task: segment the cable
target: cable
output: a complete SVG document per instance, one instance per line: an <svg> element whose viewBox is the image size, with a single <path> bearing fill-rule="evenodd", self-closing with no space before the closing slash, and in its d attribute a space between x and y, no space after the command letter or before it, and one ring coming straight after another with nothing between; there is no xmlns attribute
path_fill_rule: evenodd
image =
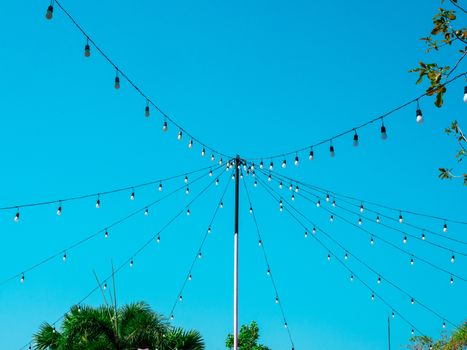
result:
<svg viewBox="0 0 467 350"><path fill-rule="evenodd" d="M58 204L76 200L83 199L91 197L96 197L115 193L124 191L133 190L139 188L148 186L164 182L184 176L186 176L200 172L204 170L212 168L212 166L208 166L192 171L183 173L165 178L144 183L106 191L88 194L76 196L69 197L62 199L43 201L38 202L15 205L0 207L0 210L7 210L46 205L54 204Z"/></svg>
<svg viewBox="0 0 467 350"><path fill-rule="evenodd" d="M172 217L161 229L141 246L128 258L111 274L101 281L104 283L113 276L121 270L126 266L152 242L168 227L181 215L203 194L214 184L216 180L210 181L207 186L202 189L194 198ZM81 300L74 304L78 306L82 304L86 300L97 290L102 287L99 285L92 289ZM51 325L55 326L59 322L66 316L66 313L54 321ZM30 345L32 342L28 342L27 344L19 349L21 350Z"/></svg>
<svg viewBox="0 0 467 350"><path fill-rule="evenodd" d="M228 181L223 191L219 202L216 202L216 206L212 217L208 225L208 227L203 237L199 247L196 253L180 289L180 290L169 314L171 319L175 318L174 317L174 312L177 305L180 300L181 302L182 295L188 281L191 281L192 277L192 272L195 265L200 256L202 249L209 234L211 233L212 225L217 215L219 208L221 208L225 194L230 184L230 181Z"/></svg>
<svg viewBox="0 0 467 350"><path fill-rule="evenodd" d="M209 146L205 143L195 137L184 128L177 122L168 115L147 95L138 87L134 81L130 79L128 75L121 70L117 65L96 43L88 34L83 28L73 17L62 5L59 1L55 0L54 2L62 11L66 16L73 24L85 37L89 46L91 43L95 48L103 57L110 65L114 67L117 73L117 77L121 77L125 79L135 90L139 95L144 98L148 106L150 105L156 109L159 113L163 115L165 119L169 121L175 126L182 132L190 137L194 141L203 146L203 150L205 148L221 156L228 158L233 158L233 157L219 151L214 148Z"/></svg>
<svg viewBox="0 0 467 350"><path fill-rule="evenodd" d="M281 298L280 298L270 265L265 248L264 243L259 227L253 207L249 192L246 183L245 179L243 179L243 183L250 207L250 212L251 212L256 229L258 238L259 246L261 247L266 264L267 270L269 276L274 290L276 299L275 300L279 306L280 310L286 330L287 330L292 349L294 349L294 343L287 320L285 314Z"/></svg>
<svg viewBox="0 0 467 350"><path fill-rule="evenodd" d="M90 235L76 242L54 254L29 267L25 269L21 272L11 276L5 279L0 282L0 286L1 286L12 280L24 275L25 273L33 270L61 255L81 245L102 233L106 232L107 233L109 229L116 226L120 224L141 212L151 207L161 201L180 191L186 187L186 185L182 185L164 196L132 212L128 215L118 220ZM203 174L191 181L191 183L195 183L207 175ZM217 166L215 169L216 172L221 166Z"/></svg>
<svg viewBox="0 0 467 350"><path fill-rule="evenodd" d="M353 226L366 233L372 238L374 237L385 243L391 247L409 256L413 259L415 258L420 261L421 261L435 269L444 273L452 277L455 277L467 283L467 279L459 275L452 273L445 269L427 260L405 250L399 247L393 243L377 235L370 232L359 225L356 224L349 221L345 218L339 215L333 214L337 217L348 224ZM263 181L262 179L258 177L258 180Z"/></svg>
<svg viewBox="0 0 467 350"><path fill-rule="evenodd" d="M378 220L376 224L387 228L418 240L441 249L454 253L465 256L467 256L467 253L462 252L430 241L419 237L391 226L385 224ZM353 212L345 207L333 202L333 206L341 209L351 214L351 215L359 217L360 221L363 218L368 220L370 222L374 222L366 216L360 213L358 214ZM302 192L315 196L319 201L320 197L313 193L306 190L307 189L302 189L302 191L294 193L300 196L311 202L313 202L312 200L305 196ZM328 212L330 214L335 215L337 214L321 205L318 207ZM272 180L276 182L281 183L282 182L272 177ZM444 238L445 236L438 234L434 233L434 234ZM264 175L266 175L265 171L259 170ZM377 213L382 217L387 217L382 214ZM365 210L371 211L371 210L365 207Z"/></svg>
<svg viewBox="0 0 467 350"><path fill-rule="evenodd" d="M296 155L302 152L307 151L312 151L316 147L329 142L332 148L332 141L348 134L355 133L360 129L369 125L377 121L381 120L383 127L384 125L384 118L386 118L409 105L417 102L424 97L429 95L427 91L421 95L381 115L363 123L359 125L342 132L331 137L305 147L300 148L292 151L271 155L260 157L247 157L246 159L249 161L259 161L265 159L270 159L271 161L274 159L281 158L292 155ZM448 85L458 79L467 76L467 72L463 72L449 80L443 84L444 86Z"/></svg>

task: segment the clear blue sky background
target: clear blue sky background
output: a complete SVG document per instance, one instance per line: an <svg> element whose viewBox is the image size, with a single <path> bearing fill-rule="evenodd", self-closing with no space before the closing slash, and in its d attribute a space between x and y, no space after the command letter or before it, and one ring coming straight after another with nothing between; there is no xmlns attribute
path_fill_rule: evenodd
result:
<svg viewBox="0 0 467 350"><path fill-rule="evenodd" d="M424 92L407 71L421 60L430 61L419 38L427 34L439 1L350 1L316 2L242 1L238 2L182 1L66 1L62 2L120 66L173 117L200 139L229 153L249 157L292 150L333 135L380 114ZM199 144L191 151L176 141L176 130L162 134L160 117L154 114L147 121L143 114L145 101L124 83L118 93L113 87L114 71L95 51L90 59L83 58L84 39L58 9L52 22L44 19L47 0L2 3L2 81L0 85L2 170L0 177L0 206L65 197L140 183L207 166L210 160L199 157ZM389 205L466 220L465 189L459 182L439 181L436 168L454 166L455 141L443 135L443 129L454 118L465 120L466 105L461 101L465 82L459 80L450 87L443 110L436 109L430 100L421 101L426 123L416 125L414 105L387 119L388 141L379 140L379 123L360 131L360 148L351 147L351 136L336 141L336 158L329 159L327 146L317 149L317 159L283 173L320 186ZM348 273L335 262L327 263L326 252L311 239L304 241L303 232L262 190L251 187L252 197L296 349L386 349L386 318L390 310L379 301L371 302L370 294L360 283L349 283ZM0 287L0 349L16 349L28 342L42 321L54 321L95 286L93 270L101 277L109 273L112 260L119 265L188 201L184 193L151 209L151 217L137 216L112 231L108 241L101 236L68 253L66 264L59 258L30 273L22 285L18 279ZM64 205L62 217L55 216L56 206L22 209L20 224L13 223L14 210L0 212L0 279L6 278L161 196L154 186L137 192L134 203L126 192L102 198L102 209L94 209L94 198ZM153 244L136 258L134 269L124 269L117 277L119 304L146 299L154 309L168 315L221 193L220 185L191 207L191 217L182 216L164 234L160 245ZM233 189L232 185L187 290L175 313L175 325L201 330L209 350L224 349L225 335L231 331L232 276ZM325 213L298 199L297 205L377 270L457 324L467 315L466 286L461 280L450 286L449 277L420 263L411 268L406 256L380 243L371 249L366 235L338 221L331 225ZM241 234L240 323L256 320L261 328L261 340L276 350L290 348L257 242L244 192L241 193ZM422 331L435 336L441 332L441 321L386 284L377 286L375 276L350 259L349 265ZM465 275L467 265L460 255L452 266L449 253L411 240L406 248L453 272ZM396 317L393 323L393 348L402 348L409 341L410 327ZM402 247L402 235L377 227L375 232ZM407 220L441 232L442 223L408 216ZM466 227L451 225L449 235L465 241ZM454 60L453 50L439 58L448 65ZM102 298L97 292L87 300L93 305L101 304ZM182 184L182 179L165 185L167 190ZM193 184L191 197L202 187Z"/></svg>

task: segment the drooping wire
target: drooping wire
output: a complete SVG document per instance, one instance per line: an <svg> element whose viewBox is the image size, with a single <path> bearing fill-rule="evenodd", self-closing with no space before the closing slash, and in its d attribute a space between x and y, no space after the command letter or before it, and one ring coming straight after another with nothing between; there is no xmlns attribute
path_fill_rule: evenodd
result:
<svg viewBox="0 0 467 350"><path fill-rule="evenodd" d="M399 247L393 243L387 240L382 237L367 230L360 225L356 224L337 214L332 211L334 217L339 218L346 223L366 233L369 237L376 238L391 247L414 259L418 260L439 271L463 281L467 283L467 279L457 274L449 272L449 271L437 265L426 259L422 258ZM258 176L257 179L263 181ZM327 211L331 212L327 209Z"/></svg>
<svg viewBox="0 0 467 350"><path fill-rule="evenodd" d="M111 278L125 267L138 255L148 246L179 217L198 199L215 183L215 179L212 180L198 193L162 227L159 231L152 236L141 246L137 250L111 273L102 280L103 283ZM92 289L81 299L73 305L80 305L84 303L91 295L101 288L101 284ZM55 320L51 325L54 326L63 319L66 317L66 313ZM31 342L29 342L20 349L23 349L31 344Z"/></svg>
<svg viewBox="0 0 467 350"><path fill-rule="evenodd" d="M343 136L354 133L359 130L369 125L378 121L383 121L396 112L418 101L424 97L428 95L427 91L421 95L409 101L404 103L397 107L379 116L365 122L357 126L352 127L349 129L333 136L322 140L313 144L294 150L287 152L279 153L272 155L268 155L260 157L244 157L249 162L257 161L261 161L264 159L275 160L273 159L284 158L293 155L297 156L298 153L312 151L318 146L325 144L331 144L332 148L332 141ZM454 77L442 85L446 85L445 86L451 83L460 78L467 76L467 72L463 72ZM312 157L310 154L310 158L314 158Z"/></svg>
<svg viewBox="0 0 467 350"><path fill-rule="evenodd" d="M268 272L275 295L275 301L279 306L283 321L286 328L291 345L292 349L294 349L294 343L288 323L285 314L284 308L282 303L282 299L279 296L278 290L275 281L271 268L267 254L265 249L264 240L261 234L257 220L255 212L248 189L245 178L243 178L243 182L245 190L250 207L250 211L255 225L258 238L259 245L263 253Z"/></svg>
<svg viewBox="0 0 467 350"><path fill-rule="evenodd" d="M312 236L324 250L328 252L329 256L333 255L333 258L339 262L353 277L361 282L369 291L373 293L373 296L379 298L385 305L399 316L403 320L410 326L420 334L423 335L423 333L418 329L402 314L388 302L380 295L375 292L367 283L356 274L335 254L320 240L314 235ZM285 206L283 209L303 228L308 231L309 229L306 225L289 210L289 206ZM266 191L273 199L277 201L278 199L271 189L264 184L262 179L259 179L259 182Z"/></svg>
<svg viewBox="0 0 467 350"><path fill-rule="evenodd" d="M145 94L127 74L119 68L117 64L103 51L83 28L75 19L62 5L59 1L55 0L55 3L72 23L85 37L88 41L103 57L116 71L120 77L126 80L135 90L138 94L142 96L147 105L151 105L153 107L163 116L166 121L170 121L175 127L188 136L191 140L196 142L201 145L203 148L211 150L212 152L230 159L233 157L219 151L214 148L209 146L194 136L160 108L149 96Z"/></svg>
<svg viewBox="0 0 467 350"><path fill-rule="evenodd" d="M283 203L287 204L290 209L291 209L301 217L312 225L317 231L322 233L345 253L347 258L350 256L361 264L378 277L378 282L385 281L400 292L409 298L411 298L428 311L433 314L439 318L443 321L447 321L456 328L458 328L456 324L450 321L445 317L441 316L438 312L421 302L411 294L387 278L382 274L378 272L360 258L345 247L330 234L318 226L310 219L304 214L293 206L293 204L288 201L284 199ZM262 185L266 187L274 193L278 194L273 190L261 178ZM313 235L315 239L319 240L320 239ZM324 247L329 251L328 247ZM333 254L334 256L337 254Z"/></svg>
<svg viewBox="0 0 467 350"><path fill-rule="evenodd" d="M182 296L186 286L187 282L192 279L192 272L196 263L199 259L199 255L202 251L207 238L210 234L212 229L212 225L223 202L224 197L227 190L231 182L232 181L227 181L224 189L218 202L216 202L215 209L213 215L210 220L208 226L202 239L199 247L192 261L188 271L180 289L176 299L172 307L169 315L172 320L174 317L174 312L176 307L181 300L180 300Z"/></svg>
<svg viewBox="0 0 467 350"><path fill-rule="evenodd" d="M149 208L178 192L179 192L185 189L186 185L182 185L162 197L155 200L140 208L132 212L126 216L118 220L90 235L60 250L46 258L27 268L26 268L19 273L17 273L5 279L0 282L0 287L6 283L22 276L27 272L29 272L37 268L58 257L58 256L62 256L63 252L69 252L79 246L94 238L103 233L105 233L106 238L108 235L108 230L115 227L131 218L136 215L140 213L144 212ZM191 181L192 184L197 182L206 176L204 173ZM215 166L214 171L219 170L222 166Z"/></svg>
<svg viewBox="0 0 467 350"><path fill-rule="evenodd" d="M461 255L467 256L467 253L462 252L456 249L444 246L444 245L435 243L431 241L409 233L395 227L385 224L379 220L377 224L415 239L444 250ZM354 212L339 204L342 200L341 201L340 197L338 203L333 202L332 206L343 210L360 219L365 219L373 223L373 221L363 214L363 204L360 205L361 210L358 214ZM313 202L310 198L306 197L303 193L304 192L315 197L318 201L321 197L309 191L305 188L302 188L301 191L296 193L297 195L302 197L311 202ZM334 217L337 215L335 212L320 205L319 208L326 211ZM274 177L272 180L280 184L282 182ZM433 234L441 237L446 238L446 236L437 233L433 233ZM378 217L388 217L383 214L378 213ZM373 211L370 209L365 207L364 211ZM264 171L260 170L261 173L266 176L266 174ZM422 229L424 232L430 232L426 230ZM282 178L279 175L278 178ZM337 196L332 198L338 198ZM345 203L347 201L343 201Z"/></svg>
<svg viewBox="0 0 467 350"><path fill-rule="evenodd" d="M199 169L160 179L148 182L105 191L101 192L69 197L61 199L43 201L31 203L11 205L9 206L0 207L0 210L9 210L22 208L29 207L40 206L54 204L61 204L66 202L95 197L107 195L119 192L133 190L139 188L145 187L169 181L174 179L193 174L212 168L212 166L208 166Z"/></svg>

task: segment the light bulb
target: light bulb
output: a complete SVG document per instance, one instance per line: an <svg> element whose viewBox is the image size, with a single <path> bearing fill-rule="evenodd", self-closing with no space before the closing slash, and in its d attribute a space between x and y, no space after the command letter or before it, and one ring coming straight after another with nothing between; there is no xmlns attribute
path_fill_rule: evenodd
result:
<svg viewBox="0 0 467 350"><path fill-rule="evenodd" d="M144 213L146 217L147 216L149 215L149 210L150 209L146 208Z"/></svg>
<svg viewBox="0 0 467 350"><path fill-rule="evenodd" d="M198 255L198 258L201 259L202 257L202 252L200 251Z"/></svg>
<svg viewBox="0 0 467 350"><path fill-rule="evenodd" d="M160 235L158 235L156 241L158 242L156 243L160 243L161 240Z"/></svg>
<svg viewBox="0 0 467 350"><path fill-rule="evenodd" d="M395 312L392 312L392 318L395 318Z"/></svg>
<svg viewBox="0 0 467 350"><path fill-rule="evenodd" d="M21 283L24 283L25 279L24 273L23 273L20 280Z"/></svg>
<svg viewBox="0 0 467 350"><path fill-rule="evenodd" d="M292 191L293 190L293 186L291 183L289 186L289 190Z"/></svg>
<svg viewBox="0 0 467 350"><path fill-rule="evenodd" d="M411 304L413 305L415 302L414 298L411 298Z"/></svg>
<svg viewBox="0 0 467 350"><path fill-rule="evenodd" d="M91 45L87 44L86 43L84 51L84 56L86 57L90 57L91 55L90 46Z"/></svg>
<svg viewBox="0 0 467 350"><path fill-rule="evenodd" d="M308 236L308 235L307 231L305 231L304 236L306 239Z"/></svg>
<svg viewBox="0 0 467 350"><path fill-rule="evenodd" d="M109 236L107 229L104 234L104 237L107 239Z"/></svg>
<svg viewBox="0 0 467 350"><path fill-rule="evenodd" d="M148 104L147 104L145 108L145 117L150 117L150 108Z"/></svg>
<svg viewBox="0 0 467 350"><path fill-rule="evenodd" d="M382 140L386 140L387 138L387 133L385 125L383 124L381 127L381 138Z"/></svg>
<svg viewBox="0 0 467 350"><path fill-rule="evenodd" d="M454 280L452 276L451 275L450 282L451 286L454 282Z"/></svg>
<svg viewBox="0 0 467 350"><path fill-rule="evenodd" d="M60 205L57 210L57 215L60 216L62 212L62 208Z"/></svg>
<svg viewBox="0 0 467 350"><path fill-rule="evenodd" d="M158 189L161 193L163 189L162 183L160 183Z"/></svg>
<svg viewBox="0 0 467 350"><path fill-rule="evenodd" d="M295 166L298 166L299 162L299 159L297 154L294 161Z"/></svg>
<svg viewBox="0 0 467 350"><path fill-rule="evenodd" d="M285 322L284 325L285 328L289 327L288 326L287 322Z"/></svg>
<svg viewBox="0 0 467 350"><path fill-rule="evenodd" d="M135 198L135 194L133 191L130 196L130 200L132 200L132 202Z"/></svg>
<svg viewBox="0 0 467 350"><path fill-rule="evenodd" d="M231 179L234 180L235 180L235 174L232 174ZM270 182L270 179L269 180Z"/></svg>
<svg viewBox="0 0 467 350"><path fill-rule="evenodd" d="M374 301L375 297L373 292L371 296L372 301Z"/></svg>
<svg viewBox="0 0 467 350"><path fill-rule="evenodd" d="M188 146L188 147L190 150L193 146L193 140L190 140Z"/></svg>
<svg viewBox="0 0 467 350"><path fill-rule="evenodd" d="M67 259L67 255L65 251L62 257L62 259L65 263Z"/></svg>
<svg viewBox="0 0 467 350"><path fill-rule="evenodd" d="M316 207L320 207L321 204L319 199L316 203Z"/></svg>
<svg viewBox="0 0 467 350"><path fill-rule="evenodd" d="M187 216L190 216L191 212L190 214L190 209L187 209L187 213L186 211Z"/></svg>
<svg viewBox="0 0 467 350"><path fill-rule="evenodd" d="M79 304L77 307L77 311L80 312L81 312L81 308Z"/></svg>
<svg viewBox="0 0 467 350"><path fill-rule="evenodd" d="M259 167L260 165L260 169L263 169L264 165L263 161L261 161Z"/></svg>
<svg viewBox="0 0 467 350"><path fill-rule="evenodd" d="M309 160L313 160L314 158L314 151L312 150L310 150L309 155Z"/></svg>
<svg viewBox="0 0 467 350"><path fill-rule="evenodd" d="M52 5L49 5L47 9L45 17L49 20L52 19L53 15L53 11L54 9Z"/></svg>
<svg viewBox="0 0 467 350"><path fill-rule="evenodd" d="M331 259L331 255L329 253L327 256L328 261L332 260Z"/></svg>
<svg viewBox="0 0 467 350"><path fill-rule="evenodd" d="M376 221L376 223L380 223L380 218L381 217L377 216Z"/></svg>
<svg viewBox="0 0 467 350"><path fill-rule="evenodd" d="M211 232L211 227L210 228L209 226L207 231L209 235Z"/></svg>
<svg viewBox="0 0 467 350"><path fill-rule="evenodd" d="M423 123L423 117L421 109L418 107L416 111L416 122L420 124Z"/></svg>
<svg viewBox="0 0 467 350"><path fill-rule="evenodd" d="M333 200L332 205L334 208L336 205L336 204L335 200Z"/></svg>
<svg viewBox="0 0 467 350"><path fill-rule="evenodd" d="M451 263L454 263L455 261L455 257L453 254L451 258Z"/></svg>
<svg viewBox="0 0 467 350"><path fill-rule="evenodd" d="M329 150L330 150L330 156L333 157L335 156L335 152L334 147L331 143Z"/></svg>
<svg viewBox="0 0 467 350"><path fill-rule="evenodd" d="M100 207L100 203L101 205L99 197L96 202L96 205L95 205L98 210Z"/></svg>
<svg viewBox="0 0 467 350"><path fill-rule="evenodd" d="M269 168L272 172L274 165L273 167L273 163L271 160L269 167Z"/></svg>
<svg viewBox="0 0 467 350"><path fill-rule="evenodd" d="M443 231L444 232L446 233L448 230L447 224L445 223L444 222Z"/></svg>
<svg viewBox="0 0 467 350"><path fill-rule="evenodd" d="M220 204L220 208L223 208L223 202L221 200Z"/></svg>
<svg viewBox="0 0 467 350"><path fill-rule="evenodd" d="M178 136L177 134L177 138L179 141L182 140L183 135L182 131L179 131Z"/></svg>
<svg viewBox="0 0 467 350"><path fill-rule="evenodd" d="M422 233L422 238L421 236L422 240L423 240L427 239L426 238L424 233Z"/></svg>
<svg viewBox="0 0 467 350"><path fill-rule="evenodd" d="M258 246L261 247L262 246L262 242L261 238L258 242Z"/></svg>
<svg viewBox="0 0 467 350"><path fill-rule="evenodd" d="M283 184L282 181L280 181L279 186L280 190L281 189L283 188Z"/></svg>
<svg viewBox="0 0 467 350"><path fill-rule="evenodd" d="M360 207L360 212L363 213L364 211L364 207L362 203Z"/></svg>
<svg viewBox="0 0 467 350"><path fill-rule="evenodd" d="M277 296L275 299L275 303L278 304L279 302L279 300Z"/></svg>
<svg viewBox="0 0 467 350"><path fill-rule="evenodd" d="M183 299L182 295L179 296L179 301L181 302Z"/></svg>
<svg viewBox="0 0 467 350"><path fill-rule="evenodd" d="M402 223L403 223L403 217L401 213L399 216L399 222Z"/></svg>
<svg viewBox="0 0 467 350"><path fill-rule="evenodd" d="M203 147L201 152L201 156L203 156L204 158L205 154L205 148Z"/></svg>
<svg viewBox="0 0 467 350"><path fill-rule="evenodd" d="M162 129L165 133L166 132L168 131L168 126L167 121L164 121Z"/></svg>
<svg viewBox="0 0 467 350"><path fill-rule="evenodd" d="M222 165L223 164L223 160L221 156L219 160L219 165Z"/></svg>
<svg viewBox="0 0 467 350"><path fill-rule="evenodd" d="M464 95L463 99L464 103L467 103L467 86L465 86L464 89Z"/></svg>
<svg viewBox="0 0 467 350"><path fill-rule="evenodd" d="M213 174L212 170L210 170L209 175L211 178Z"/></svg>
<svg viewBox="0 0 467 350"><path fill-rule="evenodd" d="M217 178L215 183L217 187L219 184L219 179L218 180Z"/></svg>
<svg viewBox="0 0 467 350"><path fill-rule="evenodd" d="M348 255L346 252L344 258L346 260L348 260Z"/></svg>
<svg viewBox="0 0 467 350"><path fill-rule="evenodd" d="M354 277L352 274L350 277L350 281L352 282L354 278Z"/></svg>
<svg viewBox="0 0 467 350"><path fill-rule="evenodd" d="M268 178L269 183L272 179L271 173L268 177Z"/></svg>
<svg viewBox="0 0 467 350"><path fill-rule="evenodd" d="M251 206L250 207L249 211L250 213L251 215L253 212L253 210Z"/></svg>
<svg viewBox="0 0 467 350"><path fill-rule="evenodd" d="M215 159L215 158L214 154L211 154L211 161L214 161Z"/></svg>
<svg viewBox="0 0 467 350"><path fill-rule="evenodd" d="M314 234L316 234L316 229L317 228L313 227L312 232Z"/></svg>
<svg viewBox="0 0 467 350"><path fill-rule="evenodd" d="M105 291L107 288L107 283L104 283L103 288Z"/></svg>
<svg viewBox="0 0 467 350"><path fill-rule="evenodd" d="M296 185L295 190L296 194L297 193L299 192L299 188L298 185Z"/></svg>
<svg viewBox="0 0 467 350"><path fill-rule="evenodd" d="M282 163L282 168L286 168L286 160L284 159Z"/></svg>
<svg viewBox="0 0 467 350"><path fill-rule="evenodd" d="M355 133L353 137L353 146L356 147L358 146L359 142L359 137L356 131L355 132Z"/></svg>
<svg viewBox="0 0 467 350"><path fill-rule="evenodd" d="M130 266L130 268L132 268L134 263L132 259L129 264Z"/></svg>
<svg viewBox="0 0 467 350"><path fill-rule="evenodd" d="M414 264L414 260L412 257L410 261L411 266L415 265Z"/></svg>
<svg viewBox="0 0 467 350"><path fill-rule="evenodd" d="M360 217L358 220L358 224L361 225L362 225L362 220Z"/></svg>
<svg viewBox="0 0 467 350"><path fill-rule="evenodd" d="M19 222L20 218L20 214L18 210L15 215L14 220L15 222Z"/></svg>
<svg viewBox="0 0 467 350"><path fill-rule="evenodd" d="M170 316L170 320L173 320L174 319L174 315L173 314Z"/></svg>
<svg viewBox="0 0 467 350"><path fill-rule="evenodd" d="M192 276L193 275L189 274L188 279L190 282L192 280Z"/></svg>
<svg viewBox="0 0 467 350"><path fill-rule="evenodd" d="M403 241L404 244L408 243L407 242L407 238L408 237L404 236Z"/></svg>
<svg viewBox="0 0 467 350"><path fill-rule="evenodd" d="M118 89L116 90L120 89L120 79L118 75L115 78L114 85L115 89Z"/></svg>
<svg viewBox="0 0 467 350"><path fill-rule="evenodd" d="M269 268L268 267L267 273L268 277L270 274L271 273Z"/></svg>
<svg viewBox="0 0 467 350"><path fill-rule="evenodd" d="M292 194L291 199L293 202L295 199L295 198L294 194Z"/></svg>
<svg viewBox="0 0 467 350"><path fill-rule="evenodd" d="M446 325L444 321L442 325L443 329L447 328L446 327Z"/></svg>
<svg viewBox="0 0 467 350"><path fill-rule="evenodd" d="M254 183L254 187L257 187L257 181L255 179Z"/></svg>
<svg viewBox="0 0 467 350"><path fill-rule="evenodd" d="M379 276L377 282L379 284L381 283L381 279Z"/></svg>
<svg viewBox="0 0 467 350"><path fill-rule="evenodd" d="M411 329L411 335L414 335L414 329Z"/></svg>
<svg viewBox="0 0 467 350"><path fill-rule="evenodd" d="M326 196L326 202L329 202L330 201L330 197L328 193Z"/></svg>
<svg viewBox="0 0 467 350"><path fill-rule="evenodd" d="M332 214L330 217L330 222L333 222L334 220L334 218Z"/></svg>
<svg viewBox="0 0 467 350"><path fill-rule="evenodd" d="M371 245L374 245L374 239L375 238L371 237L370 242Z"/></svg>

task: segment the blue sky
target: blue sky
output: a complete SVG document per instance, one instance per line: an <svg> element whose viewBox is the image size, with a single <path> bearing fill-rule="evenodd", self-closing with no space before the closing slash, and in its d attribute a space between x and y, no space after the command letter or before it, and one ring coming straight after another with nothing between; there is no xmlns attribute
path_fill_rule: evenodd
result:
<svg viewBox="0 0 467 350"><path fill-rule="evenodd" d="M431 61L419 39L430 30L431 19L440 3L436 1L289 2L267 1L215 2L85 1L63 3L107 53L171 116L203 141L229 154L253 157L294 150L344 131L423 93L423 89L407 71L421 60ZM199 144L191 150L176 140L176 130L162 134L162 118L154 113L148 120L143 116L145 101L123 81L119 92L113 88L114 71L95 50L89 60L83 57L85 39L57 9L53 21L43 19L48 2L3 3L2 37L1 132L2 165L0 206L6 206L96 192L146 182L209 166L210 160L201 157ZM318 186L395 207L465 220L465 189L459 182L438 180L436 168L455 166L456 143L442 132L451 120L466 117L462 95L465 81L460 80L450 86L444 107L439 111L427 98L421 101L426 123L415 124L415 106L410 106L387 119L388 141L380 141L378 123L360 131L360 147L352 147L351 135L335 141L336 157L329 159L327 145L315 150L318 158L312 162L302 160L299 167L290 166L281 173ZM259 225L296 349L385 349L388 308L357 282L350 284L348 273L335 261L327 262L327 252L311 239L304 240L303 231L260 187L253 188L251 179L247 179ZM108 241L101 236L69 252L66 264L58 258L27 274L24 285L15 280L0 287L0 348L15 349L27 343L42 321L52 322L96 286L93 270L101 277L109 274L112 260L118 266L159 229L210 180L207 175L199 184L193 184L189 197L182 192L152 208L149 217L137 215L111 231ZM56 217L56 205L22 209L20 223L13 223L14 211L1 211L0 279L4 279L162 196L155 186L137 190L134 202L127 192L101 197L102 209L94 209L95 198L66 203L61 217ZM117 276L118 303L146 300L154 309L168 316L229 175L224 174L219 187L214 187L190 207L192 216L183 215L162 234L160 245L152 244L135 259L133 269L125 268ZM175 325L201 330L209 350L223 349L226 335L232 328L232 274L233 189L231 185L191 280L175 313ZM382 243L371 247L365 234L341 221L330 223L327 214L297 197L296 206L375 269L452 321L460 324L466 317L465 282L457 281L451 287L448 276L418 262L411 268L406 256ZM244 191L241 192L240 322L258 321L263 342L274 349L291 348L268 277ZM426 334L439 335L443 322L386 284L378 285L373 275L350 258L348 265ZM466 257L456 256L455 264L450 263L450 253L413 240L403 247L458 275L466 272ZM397 317L392 324L394 349L408 343L411 328ZM403 248L401 235L369 223L365 227ZM441 222L408 215L406 221L441 232ZM451 224L448 236L463 240L466 226ZM448 65L454 61L454 49L438 58ZM167 191L183 184L182 179L163 184ZM100 304L103 297L96 293L87 300L92 305ZM466 246L438 240L454 249L463 250ZM405 229L412 234L420 236L420 231Z"/></svg>

